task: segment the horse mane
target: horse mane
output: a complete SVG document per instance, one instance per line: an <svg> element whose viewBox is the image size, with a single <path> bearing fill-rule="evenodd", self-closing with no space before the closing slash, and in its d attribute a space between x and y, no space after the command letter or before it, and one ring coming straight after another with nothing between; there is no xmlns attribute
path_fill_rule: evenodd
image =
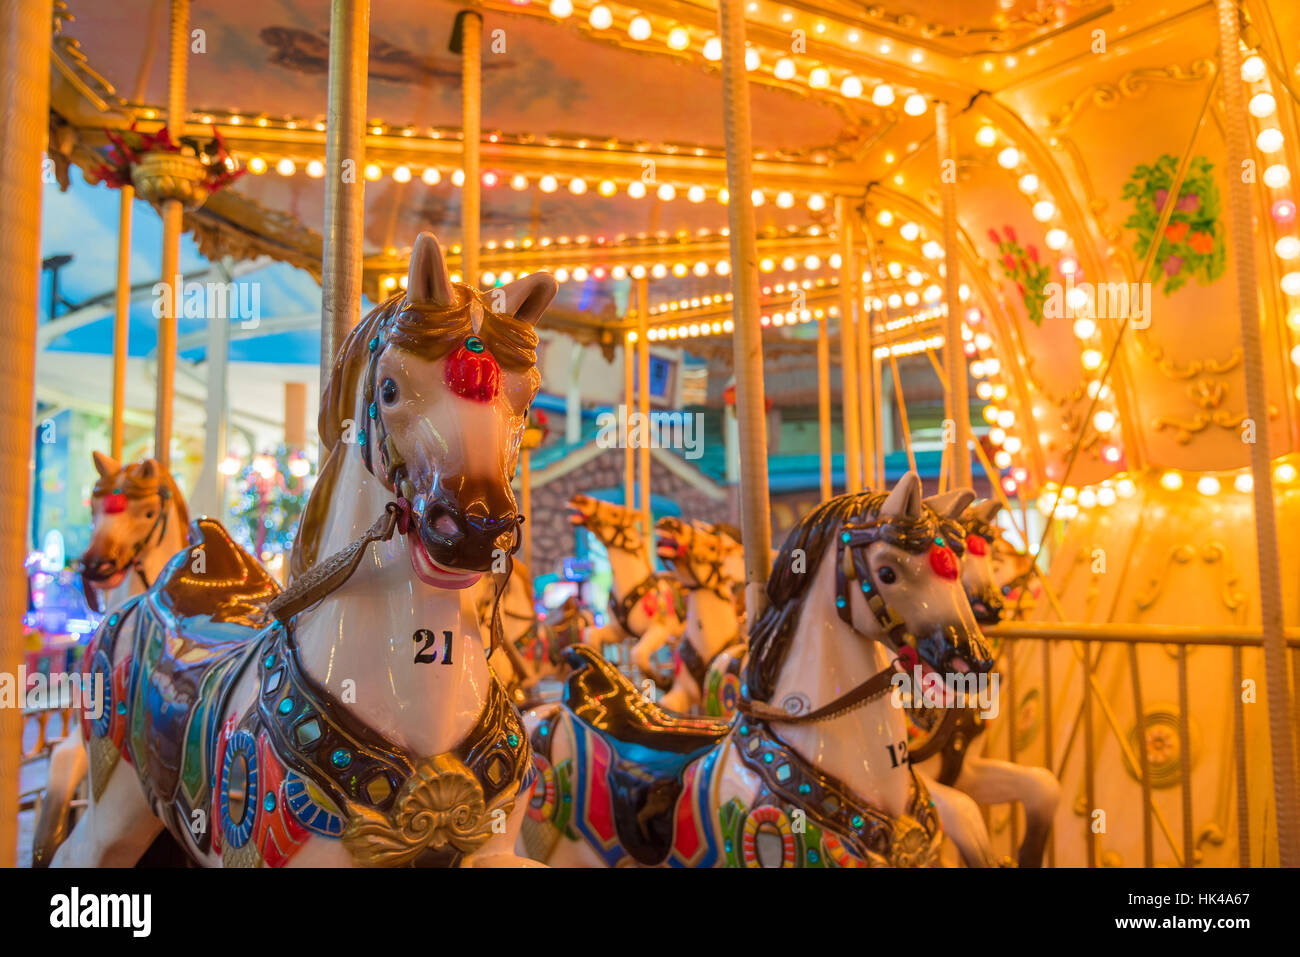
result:
<svg viewBox="0 0 1300 957"><path fill-rule="evenodd" d="M775 561L767 584L768 606L750 630L749 653L744 676L748 696L755 700L768 700L773 692L792 641L796 625L805 605L805 594L815 577L827 548L834 543L837 532L849 521L870 521L877 518L888 496L887 492L866 491L835 496L806 514L790 532ZM881 526L882 539L910 551L929 546L932 538L940 534L954 545L959 555L964 547L964 534L956 521L941 518L929 506L923 505L920 520L913 522L892 522ZM801 551L803 571L796 571L795 551Z"/></svg>
<svg viewBox="0 0 1300 957"><path fill-rule="evenodd" d="M356 432L360 430L358 401L361 379L371 359L370 340L379 338L385 346L392 343L432 361L444 358L473 334L473 303L481 304L483 320L478 334L502 369L518 371L536 365L538 337L532 325L513 316L492 311L478 291L463 283L454 283L454 301L446 307L408 300L405 292L394 293L354 326L339 352L319 405L318 428L321 456L319 475L301 515L290 559L290 577L297 577L317 562L321 534L349 443L341 442L350 421Z"/></svg>

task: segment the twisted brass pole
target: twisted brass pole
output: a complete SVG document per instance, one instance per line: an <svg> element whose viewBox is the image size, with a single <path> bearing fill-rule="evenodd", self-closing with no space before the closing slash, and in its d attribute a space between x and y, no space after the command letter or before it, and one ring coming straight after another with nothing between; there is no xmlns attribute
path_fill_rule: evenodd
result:
<svg viewBox="0 0 1300 957"><path fill-rule="evenodd" d="M461 191L462 209L462 265L463 281L477 289L479 280L481 179L480 173L482 17L474 11L462 11L461 16L462 70L462 161L464 180Z"/></svg>
<svg viewBox="0 0 1300 957"><path fill-rule="evenodd" d="M327 110L325 200L322 275L321 392L328 383L338 349L360 318L364 203L365 128L368 58L369 0L332 0L330 36Z"/></svg>
<svg viewBox="0 0 1300 957"><path fill-rule="evenodd" d="M1235 262L1248 414L1256 428L1255 441L1250 444L1261 620L1264 643L1265 673L1280 866L1300 866L1300 835L1297 830L1300 807L1297 800L1296 772L1283 617L1281 567L1271 466L1268 402L1265 386L1263 345L1261 340L1258 280L1255 262L1255 239L1249 190L1241 176L1233 172L1227 177L1233 258ZM1237 0L1217 0L1219 22L1220 56L1228 171L1240 171L1251 157L1245 92L1242 77Z"/></svg>
<svg viewBox="0 0 1300 957"><path fill-rule="evenodd" d="M861 457L861 422L858 403L858 346L854 304L853 248L849 217L848 198L840 196L835 199L835 216L839 231L839 253L841 257L839 277L840 336L842 384L841 388L845 469L845 491L850 494L862 489Z"/></svg>
<svg viewBox="0 0 1300 957"><path fill-rule="evenodd" d="M942 229L945 261L945 359L949 385L950 413L954 422L954 450L951 488L971 487L972 469L969 445L971 435L967 368L962 348L960 299L958 278L960 255L957 247L955 193L956 187L956 161L952 146L948 104L940 101L936 106L936 134L940 166L940 192L942 204Z"/></svg>
<svg viewBox="0 0 1300 957"><path fill-rule="evenodd" d="M0 301L0 439L0 603L0 673L16 675L23 660L22 619L28 604L27 583L22 571L28 545L36 335L39 304L42 160L48 125L51 0L0 0L0 225L0 275L5 276L6 290ZM16 865L18 802L23 708L0 706L0 868Z"/></svg>
<svg viewBox="0 0 1300 957"><path fill-rule="evenodd" d="M119 462L123 458L126 367L129 347L130 259L133 212L134 187L126 183L120 190L117 278L116 282L113 345L112 407L110 456Z"/></svg>
<svg viewBox="0 0 1300 957"><path fill-rule="evenodd" d="M748 78L745 62L744 0L719 0L719 33L722 43L723 106L728 190L731 198L728 208L733 284L733 341L740 463L740 507L746 574L746 601L752 621L766 608L766 583L770 570L771 532L761 326L755 216L750 198L753 190L751 129Z"/></svg>

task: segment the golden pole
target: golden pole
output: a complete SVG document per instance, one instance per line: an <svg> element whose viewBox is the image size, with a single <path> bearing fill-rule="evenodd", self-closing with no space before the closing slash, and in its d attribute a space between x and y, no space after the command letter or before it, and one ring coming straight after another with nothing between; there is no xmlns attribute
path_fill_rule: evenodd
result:
<svg viewBox="0 0 1300 957"><path fill-rule="evenodd" d="M1297 797L1296 769L1284 633L1281 568L1271 469L1268 400L1265 382L1250 192L1240 176L1229 175L1228 186L1232 246L1236 272L1248 415L1256 427L1255 441L1249 445L1253 487L1261 624L1264 641L1265 674L1280 867L1300 867L1300 802ZM1235 0L1217 0L1219 19L1219 48L1228 170L1240 170L1253 155L1249 146L1244 85L1241 76L1238 4Z"/></svg>
<svg viewBox="0 0 1300 957"><path fill-rule="evenodd" d="M482 17L474 11L461 11L458 17L461 31L462 81L463 168L464 180L461 191L462 213L462 266L463 282L477 289L479 282L480 226L480 202L481 182L480 178Z"/></svg>
<svg viewBox="0 0 1300 957"><path fill-rule="evenodd" d="M284 408L285 412L284 439L286 446L300 450L306 448L307 388L306 383L298 382L285 382L284 387Z"/></svg>
<svg viewBox="0 0 1300 957"><path fill-rule="evenodd" d="M825 501L833 496L830 376L829 361L829 315L824 314L818 321L817 356L818 382L819 448L820 460L820 486L821 500Z"/></svg>
<svg viewBox="0 0 1300 957"><path fill-rule="evenodd" d="M128 354L130 290L130 259L133 213L134 187L128 184L120 189L118 253L113 342L112 407L110 456L120 462L123 456L126 369Z"/></svg>
<svg viewBox="0 0 1300 957"><path fill-rule="evenodd" d="M857 329L859 405L862 433L862 488L867 489L879 489L882 481L877 475L876 464L876 432L873 376L875 368L873 357L873 327L875 320L875 310L867 305L868 290L865 285L859 287L857 299L861 309ZM855 256L853 274L857 278L863 274L862 261Z"/></svg>
<svg viewBox="0 0 1300 957"><path fill-rule="evenodd" d="M967 368L962 350L959 278L960 254L957 244L955 192L956 188L956 162L949 123L949 104L942 101L936 104L936 135L940 165L940 191L942 206L942 228L945 263L945 335L948 348L944 355L949 384L947 392L949 414L954 422L954 454L951 460L951 488L969 488L973 482L969 444L971 437Z"/></svg>
<svg viewBox="0 0 1300 957"><path fill-rule="evenodd" d="M21 571L28 546L32 441L34 433L35 348L39 302L42 163L49 118L51 0L0 0L0 225L0 272L8 285L0 301L0 447L0 611L0 674L16 675L23 660L23 638L20 623L28 605L27 583ZM17 822L23 712L21 706L0 708L0 867L13 867L17 862Z"/></svg>
<svg viewBox="0 0 1300 957"><path fill-rule="evenodd" d="M183 207L179 199L164 199L162 203L163 238L161 254L164 307L158 330L154 457L164 469L170 469L170 446L172 434L173 404L177 333L177 310L182 292L179 286L179 249L182 229ZM189 0L172 0L171 6L168 105L167 121L171 139L178 143L185 134L185 100L189 35Z"/></svg>
<svg viewBox="0 0 1300 957"><path fill-rule="evenodd" d="M638 401L642 441L639 449L640 495L640 507L647 543L653 526L651 505L650 474L651 468L650 445L649 350L648 325L648 280L643 277L637 281L638 353Z"/></svg>
<svg viewBox="0 0 1300 957"><path fill-rule="evenodd" d="M719 0L719 33L722 43L723 110L727 169L729 236L733 281L733 340L740 463L740 508L746 572L746 604L752 622L767 607L765 586L770 570L771 527L767 459L767 446L756 226L751 197L753 190L750 108L745 43L744 0Z"/></svg>
<svg viewBox="0 0 1300 957"><path fill-rule="evenodd" d="M360 317L363 242L365 131L370 0L332 0L331 11L327 112L324 232L322 274L321 390L328 384L337 352Z"/></svg>
<svg viewBox="0 0 1300 957"><path fill-rule="evenodd" d="M891 348L888 360L890 365L894 387L894 397L899 411L900 423L910 470L919 474L914 454L910 432L910 425L908 417L905 397L902 390L901 379L895 356Z"/></svg>
<svg viewBox="0 0 1300 957"><path fill-rule="evenodd" d="M854 303L853 249L847 198L842 196L835 199L835 212L839 235L839 252L841 256L839 276L840 337L842 381L841 387L845 466L845 489L848 494L862 489L860 450L861 427L858 408L857 339Z"/></svg>
<svg viewBox="0 0 1300 957"><path fill-rule="evenodd" d="M623 347L624 355L624 390L622 419L624 424L621 437L625 447L624 464L624 507L630 511L636 509L635 479L636 455L634 447L630 441L626 422L635 408L635 380L636 344L625 335Z"/></svg>
<svg viewBox="0 0 1300 957"><path fill-rule="evenodd" d="M524 565L531 569L532 565L532 526L531 493L531 449L525 448L521 450L521 461L520 466L521 478L520 513L526 519L522 527L522 547L524 559Z"/></svg>

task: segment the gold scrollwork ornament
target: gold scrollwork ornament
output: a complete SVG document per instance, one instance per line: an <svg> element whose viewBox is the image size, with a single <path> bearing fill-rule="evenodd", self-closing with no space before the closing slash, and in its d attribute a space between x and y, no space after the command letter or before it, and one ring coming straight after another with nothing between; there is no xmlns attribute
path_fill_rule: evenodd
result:
<svg viewBox="0 0 1300 957"><path fill-rule="evenodd" d="M465 765L453 755L443 754L421 763L399 792L389 815L366 807L355 807L343 835L343 842L359 866L403 866L411 864L426 850L439 850L449 846L465 855L477 850L491 837L493 812L500 808L508 815L513 805L513 796L498 798L493 807L486 806L481 785Z"/></svg>

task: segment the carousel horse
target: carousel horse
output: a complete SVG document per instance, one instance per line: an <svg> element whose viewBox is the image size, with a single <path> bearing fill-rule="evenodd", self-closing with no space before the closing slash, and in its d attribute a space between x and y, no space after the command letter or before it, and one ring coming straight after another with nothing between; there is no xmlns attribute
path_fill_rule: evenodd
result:
<svg viewBox="0 0 1300 957"><path fill-rule="evenodd" d="M962 532L922 503L918 476L910 472L888 493L854 493L830 499L802 518L782 546L767 586L768 607L752 626L739 716L727 723L671 715L649 702L601 657L582 645L569 650L572 666L562 707L543 720L529 714L537 773L522 838L531 856L552 864L580 865L851 867L936 864L942 837L936 805L907 761L905 720L889 694L898 674L919 666L939 672L981 673L993 664L960 586L958 560L948 541Z"/></svg>
<svg viewBox="0 0 1300 957"><path fill-rule="evenodd" d="M130 865L164 826L200 864L215 866L489 866L527 864L512 853L531 784L531 756L519 714L493 674L467 588L519 547L519 518L510 485L529 406L539 388L534 324L557 291L550 275L531 274L484 296L469 286L451 282L435 238L421 233L414 246L407 286L368 315L344 342L321 402L319 431L326 456L294 542L290 583L284 591L213 519L197 520L194 545L173 558L146 592L106 618L88 650L91 671L107 680L112 698L98 719L85 716L93 800L55 860L68 865ZM492 643L500 641L500 617L493 613Z"/></svg>
<svg viewBox="0 0 1300 957"><path fill-rule="evenodd" d="M637 639L632 654L632 662L645 674L653 674L651 657L664 643L680 639L685 627L680 589L672 575L654 571L648 550L649 545L641 531L638 513L618 505L576 493L570 500L571 524L584 527L600 541L608 553L613 580L610 598L610 610L621 631ZM602 644L622 640L614 629L593 630L593 641Z"/></svg>
<svg viewBox="0 0 1300 957"><path fill-rule="evenodd" d="M656 524L657 553L674 574L686 595L687 624L685 632L677 647L679 663L671 690L658 702L665 710L686 713L699 709L711 716L729 717L734 712L739 688L738 666L745 654L745 639L737 606L737 594L743 594L744 574L743 553L739 531L727 525L707 525L701 522L687 523L673 517L663 517Z"/></svg>
<svg viewBox="0 0 1300 957"><path fill-rule="evenodd" d="M1020 801L1026 815L1026 834L1016 856L1019 867L1040 867L1059 799L1060 784L1050 770L997 760L970 753L972 743L985 729L977 707L955 707L942 709L909 709L908 715L924 740L912 746L911 759L934 791L952 787L984 805ZM994 499L964 509L959 518L965 530L965 551L961 558L961 580L977 621L982 625L995 625L1000 621L1004 608L1001 591L995 581L989 553L997 532L993 522L1000 507ZM959 820L944 820L944 826L968 865L986 865L993 862L987 830L982 817L966 815ZM1015 720L1010 712L1005 719Z"/></svg>
<svg viewBox="0 0 1300 957"><path fill-rule="evenodd" d="M496 598L497 584L492 576L484 576L470 589L481 630L490 631L494 607L499 607L503 628L504 640L488 659L493 672L518 705L526 699L527 691L539 680L555 671L547 653L547 637L538 620L533 603L531 573L522 562L516 560L498 605Z"/></svg>
<svg viewBox="0 0 1300 957"><path fill-rule="evenodd" d="M97 451L91 454L98 477L91 496L92 531L88 546L78 562L83 587L89 607L96 612L120 607L125 601L143 592L157 577L167 560L186 544L189 520L185 501L171 475L152 458L124 465ZM56 848L67 838L72 797L86 775L85 749L79 722L73 724L51 754L45 793L33 840L33 866L48 866Z"/></svg>

